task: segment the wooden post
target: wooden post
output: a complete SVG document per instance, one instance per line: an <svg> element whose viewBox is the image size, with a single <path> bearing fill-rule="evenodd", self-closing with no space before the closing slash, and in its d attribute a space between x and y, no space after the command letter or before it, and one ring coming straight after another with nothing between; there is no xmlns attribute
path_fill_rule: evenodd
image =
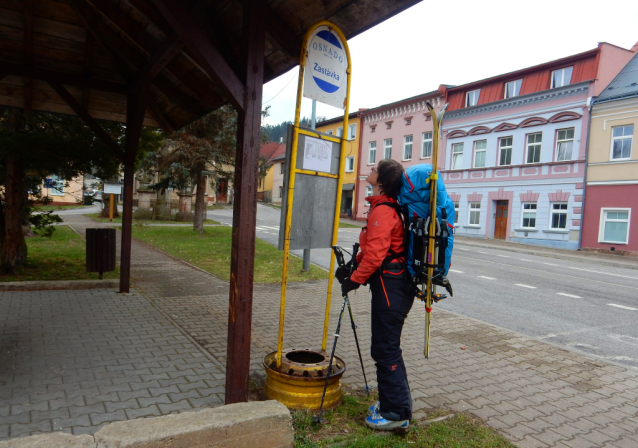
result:
<svg viewBox="0 0 638 448"><path fill-rule="evenodd" d="M124 177L123 208L121 234L120 281L120 293L128 293L130 289L130 280L132 225L133 192L134 186L134 168L145 111L145 103L151 83L144 83L138 91L129 93L127 97L126 140L126 148L124 158Z"/></svg>
<svg viewBox="0 0 638 448"><path fill-rule="evenodd" d="M242 32L242 72L245 89L243 111L238 111L237 153L234 184L233 223L227 350L226 384L225 403L247 402L250 364L253 285L257 199L258 163L260 144L261 105L262 99L265 43L265 24L266 0L248 0L244 2Z"/></svg>
<svg viewBox="0 0 638 448"><path fill-rule="evenodd" d="M114 194L111 194L110 197L110 209L109 214L110 222L114 221L113 220L114 208L113 201L114 203Z"/></svg>

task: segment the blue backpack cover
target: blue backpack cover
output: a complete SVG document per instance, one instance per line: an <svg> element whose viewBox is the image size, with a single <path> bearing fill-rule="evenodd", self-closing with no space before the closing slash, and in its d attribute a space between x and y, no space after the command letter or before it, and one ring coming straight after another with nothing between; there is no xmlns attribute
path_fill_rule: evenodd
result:
<svg viewBox="0 0 638 448"><path fill-rule="evenodd" d="M412 217L417 216L426 219L429 213L431 188L429 180L432 170L432 164L420 164L409 167L404 171L402 188L398 196L398 201L402 208L407 210L408 227ZM439 177L437 181L437 220L441 223L442 211L446 210L449 234L445 251L445 260L443 268L442 276L446 277L450 267L453 245L453 235L455 212L454 204L449 197L439 171ZM408 232L406 248L408 268L412 276L416 275L413 266L414 262L413 251L413 232Z"/></svg>

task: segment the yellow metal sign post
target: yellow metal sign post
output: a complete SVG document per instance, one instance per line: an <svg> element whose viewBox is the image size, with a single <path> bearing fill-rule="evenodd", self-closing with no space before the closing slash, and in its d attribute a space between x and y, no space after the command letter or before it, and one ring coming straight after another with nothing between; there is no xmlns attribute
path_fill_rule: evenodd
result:
<svg viewBox="0 0 638 448"><path fill-rule="evenodd" d="M305 68L308 57L308 43L316 28L324 26L338 35L343 45L347 59L346 80L346 94L344 104L344 129L348 130L349 101L351 78L351 59L346 39L341 30L330 22L321 20L311 26L304 37L300 59L300 65L292 141L287 192L287 202L284 235L283 261L278 342L276 357L276 367L281 368L282 359L287 283L291 230L293 200L296 174L304 174L338 179L332 240L332 245L336 245L338 236L339 216L341 205L343 178L346 148L346 142L344 138L331 137L306 129L300 129L300 114ZM300 134L315 137L341 144L339 167L339 174L335 175L316 171L310 171L297 168L298 138ZM322 351L326 350L329 315L331 303L335 257L334 253L331 253L330 268L322 344Z"/></svg>

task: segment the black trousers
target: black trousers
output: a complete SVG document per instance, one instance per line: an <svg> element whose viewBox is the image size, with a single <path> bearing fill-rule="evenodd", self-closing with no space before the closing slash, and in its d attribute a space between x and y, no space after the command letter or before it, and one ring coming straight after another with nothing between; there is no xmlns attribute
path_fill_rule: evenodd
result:
<svg viewBox="0 0 638 448"><path fill-rule="evenodd" d="M403 292L405 281L403 275L386 274L382 276L374 274L370 279L372 297L371 302L371 355L376 364L381 417L392 420L409 420L412 416L412 401L400 344L401 335L405 319L411 309L414 299Z"/></svg>

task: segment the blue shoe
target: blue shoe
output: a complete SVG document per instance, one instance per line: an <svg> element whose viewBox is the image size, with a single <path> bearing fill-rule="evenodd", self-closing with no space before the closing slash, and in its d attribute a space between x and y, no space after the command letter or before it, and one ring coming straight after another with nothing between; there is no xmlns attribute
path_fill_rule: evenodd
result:
<svg viewBox="0 0 638 448"><path fill-rule="evenodd" d="M374 405L370 406L368 410L368 415L371 416L375 413L378 413L380 407L380 403L378 400Z"/></svg>
<svg viewBox="0 0 638 448"><path fill-rule="evenodd" d="M375 430L393 431L396 433L407 433L409 428L409 420L396 421L394 420L388 420L386 419L376 412L372 415L367 417L365 421L365 425Z"/></svg>

